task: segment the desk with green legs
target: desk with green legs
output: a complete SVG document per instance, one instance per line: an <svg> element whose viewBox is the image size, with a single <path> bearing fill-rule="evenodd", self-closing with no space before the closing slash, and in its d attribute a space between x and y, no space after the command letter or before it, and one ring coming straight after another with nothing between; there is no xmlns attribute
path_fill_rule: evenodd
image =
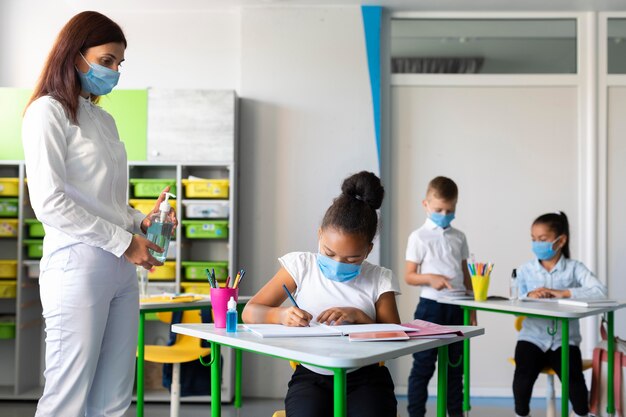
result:
<svg viewBox="0 0 626 417"><path fill-rule="evenodd" d="M562 389L561 406L561 417L567 417L569 409L569 326L571 320L602 314L606 314L608 331L608 349L607 413L611 416L615 414L614 392L613 388L614 380L613 376L614 344L614 311L626 307L626 302L619 302L618 306L585 308L559 304L555 302L494 300L480 301L441 298L438 302L460 306L464 311L464 324L470 324L470 310L485 311L554 320L560 323L562 343L561 348L561 385ZM471 408L470 403L470 345L469 339L464 341L464 393L463 408L464 412L467 416Z"/></svg>
<svg viewBox="0 0 626 417"><path fill-rule="evenodd" d="M145 328L146 314L157 312L170 312L201 309L210 307L211 303L208 296L201 300L186 302L140 302L139 326L138 333L137 360L137 386L136 393L137 417L144 417L144 369L145 347ZM241 407L241 365L242 359L240 350L235 352L235 387L234 404L237 408ZM238 304L245 304L252 296L238 296ZM219 380L217 386L219 391L220 385Z"/></svg>
<svg viewBox="0 0 626 417"><path fill-rule="evenodd" d="M221 417L221 409L219 384L215 382L220 380L220 363L213 358L219 358L221 346L231 347L237 351L244 351L261 354L282 359L295 361L331 370L334 375L334 417L343 417L347 416L346 385L346 373L347 369L365 366L421 351L437 348L439 359L437 417L446 417L447 389L448 345L484 334L484 328L473 326L447 326L463 332L464 336L441 339L352 343L345 336L317 337L261 338L239 326L237 333L228 333L223 329L215 329L212 324L177 324L172 326L173 332L196 337L211 342L211 417Z"/></svg>

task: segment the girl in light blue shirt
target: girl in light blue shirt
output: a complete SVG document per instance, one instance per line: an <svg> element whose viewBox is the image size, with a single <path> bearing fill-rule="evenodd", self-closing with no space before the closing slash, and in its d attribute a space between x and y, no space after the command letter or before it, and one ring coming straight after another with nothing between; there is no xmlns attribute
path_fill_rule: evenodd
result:
<svg viewBox="0 0 626 417"><path fill-rule="evenodd" d="M567 216L561 212L543 214L534 221L531 228L532 248L536 258L518 268L518 282L520 297L537 298L606 298L607 289L583 263L570 259L569 240L570 236ZM529 405L534 383L542 369L548 365L561 377L561 333L557 321L533 318L525 318L515 351L516 366L513 383L516 416L529 416ZM588 392L582 372L582 360L579 346L581 339L578 320L571 320L570 325L570 366L569 370L570 386L570 400L576 416L587 416L589 411L588 406ZM549 333L548 329L554 330Z"/></svg>

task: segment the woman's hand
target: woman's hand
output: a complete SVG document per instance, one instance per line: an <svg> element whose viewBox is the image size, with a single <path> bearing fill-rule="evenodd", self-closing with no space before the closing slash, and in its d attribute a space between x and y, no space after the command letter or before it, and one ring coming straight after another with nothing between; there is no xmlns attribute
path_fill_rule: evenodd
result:
<svg viewBox="0 0 626 417"><path fill-rule="evenodd" d="M156 266L160 266L164 264L154 258L148 251L150 249L157 252L162 253L164 250L154 243L138 235L133 235L131 242L124 254L128 261L136 265L141 266L146 269L149 270Z"/></svg>
<svg viewBox="0 0 626 417"><path fill-rule="evenodd" d="M280 316L280 323L287 326L298 327L307 327L312 319L312 315L306 311L293 306L282 309Z"/></svg>
<svg viewBox="0 0 626 417"><path fill-rule="evenodd" d="M374 323L374 321L370 318L360 309L351 307L334 307L326 310L321 313L316 320L317 322L331 325L335 324L339 325L346 324L369 323Z"/></svg>
<svg viewBox="0 0 626 417"><path fill-rule="evenodd" d="M141 224L141 230L145 235L151 224L150 217L156 213L160 213L160 205L165 199L165 193L170 191L170 186L167 186L161 193L154 206L152 210L143 220ZM175 233L175 230L178 224L178 222L175 209L171 206L168 216L169 221L174 224L172 231L172 237Z"/></svg>
<svg viewBox="0 0 626 417"><path fill-rule="evenodd" d="M571 297L571 293L569 290L565 289L566 290L549 289L549 291L552 297L555 298L569 298Z"/></svg>

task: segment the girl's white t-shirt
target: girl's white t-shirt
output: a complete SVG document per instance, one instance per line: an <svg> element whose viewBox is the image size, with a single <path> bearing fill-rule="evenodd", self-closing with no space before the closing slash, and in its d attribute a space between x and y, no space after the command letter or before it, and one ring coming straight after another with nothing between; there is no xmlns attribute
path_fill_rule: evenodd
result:
<svg viewBox="0 0 626 417"><path fill-rule="evenodd" d="M400 295L398 282L391 270L364 261L359 275L355 278L343 283L334 281L325 277L318 266L317 259L318 254L307 252L293 252L280 257L279 261L295 281L297 288L294 296L299 308L312 314L314 322L324 310L333 307L356 307L375 320L376 316L375 304L381 295L387 292L393 292ZM303 364L308 369L319 374L332 375L332 372L325 369ZM349 368L348 372L354 371Z"/></svg>
<svg viewBox="0 0 626 417"><path fill-rule="evenodd" d="M306 252L292 252L279 258L279 262L289 273L296 283L297 287L294 297L299 307L313 315L313 321L325 310L332 307L354 307L361 310L375 321L376 317L375 303L383 293L390 292L400 295L399 284L391 270L363 261L360 274L356 278L343 283L330 280L323 275L317 263L317 254Z"/></svg>

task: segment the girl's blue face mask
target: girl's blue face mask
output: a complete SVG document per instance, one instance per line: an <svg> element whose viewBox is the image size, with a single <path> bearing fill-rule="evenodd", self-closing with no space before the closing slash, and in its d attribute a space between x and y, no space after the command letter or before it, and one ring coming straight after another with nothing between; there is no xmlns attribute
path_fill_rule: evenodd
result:
<svg viewBox="0 0 626 417"><path fill-rule="evenodd" d="M553 242L545 241L532 241L532 250L536 257L540 260L547 260L551 259L556 256L558 249L553 249L559 239L558 236Z"/></svg>
<svg viewBox="0 0 626 417"><path fill-rule="evenodd" d="M433 212L429 213L429 218L438 226L445 229L449 227L451 223L455 218L455 213L453 212L444 215L444 214Z"/></svg>
<svg viewBox="0 0 626 417"><path fill-rule="evenodd" d="M84 73L77 68L76 70L79 76L83 90L97 96L102 96L110 93L117 84L120 76L120 73L109 68L96 64L89 63L81 53L80 55L90 67L88 71Z"/></svg>
<svg viewBox="0 0 626 417"><path fill-rule="evenodd" d="M318 252L317 259L318 266L325 277L333 281L340 282L346 282L355 278L360 274L361 268L361 264L352 264L339 262Z"/></svg>

